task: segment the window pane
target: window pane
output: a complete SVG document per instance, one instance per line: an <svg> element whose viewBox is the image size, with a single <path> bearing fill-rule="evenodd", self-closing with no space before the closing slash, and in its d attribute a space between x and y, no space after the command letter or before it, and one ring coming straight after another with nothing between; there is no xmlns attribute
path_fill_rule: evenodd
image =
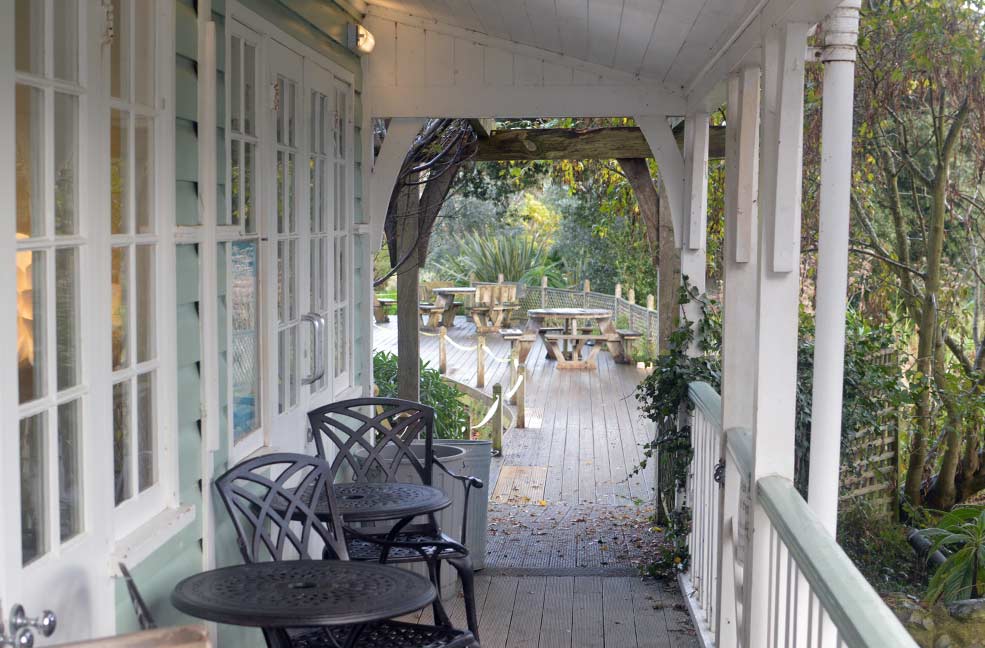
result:
<svg viewBox="0 0 985 648"><path fill-rule="evenodd" d="M58 455L60 540L64 542L79 534L83 528L81 456L81 446L80 429L81 423L79 401L75 400L58 406Z"/></svg>
<svg viewBox="0 0 985 648"><path fill-rule="evenodd" d="M345 373L347 369L347 359L348 355L347 350L348 341L347 337L348 333L347 328L347 308L341 308L336 310L335 315L335 347L336 351L334 364L335 368L335 376L338 377Z"/></svg>
<svg viewBox="0 0 985 648"><path fill-rule="evenodd" d="M295 137L296 107L296 84L292 81L288 81L287 86L287 113L286 117L287 121L288 143L291 146L295 146L296 142Z"/></svg>
<svg viewBox="0 0 985 648"><path fill-rule="evenodd" d="M348 93L340 91L337 95L337 120L338 142L337 156L343 160L346 156L347 136L346 138L347 118L346 102Z"/></svg>
<svg viewBox="0 0 985 648"><path fill-rule="evenodd" d="M284 211L285 209L284 201L285 197L285 166L284 161L285 155L283 151L277 150L276 176L277 190L277 230L280 234L286 231Z"/></svg>
<svg viewBox="0 0 985 648"><path fill-rule="evenodd" d="M41 236L44 232L43 190L44 182L43 94L41 90L23 85L17 85L15 101L16 119L16 187L17 237Z"/></svg>
<svg viewBox="0 0 985 648"><path fill-rule="evenodd" d="M288 231L292 233L296 232L295 208L296 204L295 185L295 164L296 156L292 153L287 155L287 177L286 181L287 187L287 203Z"/></svg>
<svg viewBox="0 0 985 648"><path fill-rule="evenodd" d="M247 134L255 135L255 76L256 72L255 51L254 46L248 43L244 43L243 56L244 60L243 67L243 108L244 130Z"/></svg>
<svg viewBox="0 0 985 648"><path fill-rule="evenodd" d="M78 77L78 5L76 0L60 0L57 4L52 16L53 23L54 61L54 77L69 81L76 81ZM43 4L38 1L34 4Z"/></svg>
<svg viewBox="0 0 985 648"><path fill-rule="evenodd" d="M284 143L284 136L285 130L284 125L286 97L286 86L284 77L278 77L275 90L276 96L276 114L275 118L276 124L276 141L279 145Z"/></svg>
<svg viewBox="0 0 985 648"><path fill-rule="evenodd" d="M112 349L112 366L114 370L128 366L130 361L128 352L129 332L129 249L125 247L114 247L111 253L111 295Z"/></svg>
<svg viewBox="0 0 985 648"><path fill-rule="evenodd" d="M320 125L318 121L319 92L312 91L310 97L309 128L309 148L312 153L318 152L317 137Z"/></svg>
<svg viewBox="0 0 985 648"><path fill-rule="evenodd" d="M153 151L154 133L153 129L154 121L151 117L137 115L134 119L134 187L136 230L137 234L146 234L155 232L154 203L154 155Z"/></svg>
<svg viewBox="0 0 985 648"><path fill-rule="evenodd" d="M155 103L155 53L156 49L155 24L155 9L158 3L143 1L131 3L134 13L134 99L137 103L153 107Z"/></svg>
<svg viewBox="0 0 985 648"><path fill-rule="evenodd" d="M335 227L336 231L342 231L346 229L347 222L347 210L345 190L345 164L336 164L335 185L336 208L335 209Z"/></svg>
<svg viewBox="0 0 985 648"><path fill-rule="evenodd" d="M295 406L297 402L298 375L297 370L297 325L278 332L278 412L282 413Z"/></svg>
<svg viewBox="0 0 985 648"><path fill-rule="evenodd" d="M36 0L16 0L15 7L16 40L15 45L15 66L18 71L32 73L40 75L44 74L44 3Z"/></svg>
<svg viewBox="0 0 985 648"><path fill-rule="evenodd" d="M76 385L79 381L78 342L79 300L78 293L78 250L74 248L60 248L55 251L55 321L57 344L57 389L63 390Z"/></svg>
<svg viewBox="0 0 985 648"><path fill-rule="evenodd" d="M318 182L318 170L320 162L316 157L309 158L309 210L310 232L317 233L320 231L318 226L317 219L319 201Z"/></svg>
<svg viewBox="0 0 985 648"><path fill-rule="evenodd" d="M341 302L346 301L346 278L347 274L346 261L346 246L347 240L345 236L335 237L335 266L334 270L335 280L335 302Z"/></svg>
<svg viewBox="0 0 985 648"><path fill-rule="evenodd" d="M243 144L243 169L242 188L243 196L241 205L242 215L245 225L245 231L248 233L256 233L256 224L253 206L254 206L253 188L254 184L254 145L245 141Z"/></svg>
<svg viewBox="0 0 985 648"><path fill-rule="evenodd" d="M296 259L296 240L278 242L278 322L283 323L296 319L297 315L296 298L296 281L295 277Z"/></svg>
<svg viewBox="0 0 985 648"><path fill-rule="evenodd" d="M138 488L141 493L157 482L156 465L154 394L154 373L138 374L137 381L137 432Z"/></svg>
<svg viewBox="0 0 985 648"><path fill-rule="evenodd" d="M230 164L231 196L231 224L238 225L240 221L240 196L241 178L240 151L243 144L238 140L232 139L230 143Z"/></svg>
<svg viewBox="0 0 985 648"><path fill-rule="evenodd" d="M330 161L323 159L320 170L321 176L321 193L319 205L319 231L325 232L328 225L327 213L332 209L332 198L333 200L331 177L333 165Z"/></svg>
<svg viewBox="0 0 985 648"><path fill-rule="evenodd" d="M319 286L322 279L319 270L321 264L320 255L320 239L315 238L310 241L309 250L309 270L310 278L309 282L310 288L310 307L312 311L319 311L323 310L320 303L320 290Z"/></svg>
<svg viewBox="0 0 985 648"><path fill-rule="evenodd" d="M59 235L71 235L77 233L76 219L77 205L78 149L78 97L55 92L54 99L54 134L55 178L55 233Z"/></svg>
<svg viewBox="0 0 985 648"><path fill-rule="evenodd" d="M136 269L135 297L136 305L136 354L138 363L149 361L156 357L155 348L155 299L156 295L155 266L155 249L153 245L137 245L135 261Z"/></svg>
<svg viewBox="0 0 985 648"><path fill-rule="evenodd" d="M326 132L333 129L333 121L329 106L329 98L324 95L320 95L319 107L321 127L318 134L318 151L322 154L329 154L326 145Z"/></svg>
<svg viewBox="0 0 985 648"><path fill-rule="evenodd" d="M113 442L114 472L114 502L118 505L132 496L131 454L131 406L130 381L126 380L113 385L113 428L114 438Z"/></svg>
<svg viewBox="0 0 985 648"><path fill-rule="evenodd" d="M22 554L22 563L26 565L46 553L48 549L46 508L47 500L47 482L45 478L45 415L42 413L20 421L19 429L20 441L21 540Z"/></svg>
<svg viewBox="0 0 985 648"><path fill-rule="evenodd" d="M257 244L253 242L233 242L232 247L230 280L232 329L233 415L234 439L236 441L260 427L260 409L259 388L260 382L258 336L258 263Z"/></svg>
<svg viewBox="0 0 985 648"><path fill-rule="evenodd" d="M18 303L17 321L18 335L17 347L18 355L18 370L19 402L24 403L45 395L46 391L44 366L46 361L45 350L44 321L45 251L21 251L16 254Z"/></svg>
<svg viewBox="0 0 985 648"><path fill-rule="evenodd" d="M111 210L111 232L115 234L126 233L130 231L129 222L129 208L127 191L129 170L128 165L129 154L128 147L128 131L129 113L113 109L111 117L110 146L111 164L110 174Z"/></svg>
<svg viewBox="0 0 985 648"><path fill-rule="evenodd" d="M232 131L237 132L241 131L240 101L241 103L241 40L236 36L232 36L230 40L229 65L230 91L230 126Z"/></svg>
<svg viewBox="0 0 985 648"><path fill-rule="evenodd" d="M112 40L110 53L111 91L113 97L119 98L129 100L129 40L130 36L129 23L129 7L131 3L127 0L113 0L114 36Z"/></svg>

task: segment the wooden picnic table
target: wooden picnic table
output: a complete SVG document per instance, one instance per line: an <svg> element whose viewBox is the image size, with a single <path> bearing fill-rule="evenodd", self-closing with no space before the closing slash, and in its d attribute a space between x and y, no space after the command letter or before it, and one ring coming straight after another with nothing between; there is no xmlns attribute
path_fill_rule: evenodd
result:
<svg viewBox="0 0 985 648"><path fill-rule="evenodd" d="M580 354L589 340L605 343L610 353L615 357L621 357L623 352L621 339L614 324L612 311L604 309L580 308L543 308L527 310L528 318L524 333L519 342L518 357L520 362L524 362L539 332L544 326L545 319L563 320L562 332L557 335L545 336L545 344L558 363L558 369L594 369L596 365L595 361L600 345L596 344L588 358L583 360ZM582 334L579 329L579 322L594 322L600 330L600 335Z"/></svg>
<svg viewBox="0 0 985 648"><path fill-rule="evenodd" d="M428 322L428 326L435 328L440 324L448 328L454 327L455 307L455 297L459 295L465 295L474 296L476 292L476 287L440 287L438 288L433 288L431 292L435 295L434 308Z"/></svg>

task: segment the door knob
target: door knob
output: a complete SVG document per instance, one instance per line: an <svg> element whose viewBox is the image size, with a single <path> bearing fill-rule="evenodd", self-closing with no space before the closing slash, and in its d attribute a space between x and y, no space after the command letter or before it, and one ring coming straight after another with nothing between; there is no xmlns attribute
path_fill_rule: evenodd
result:
<svg viewBox="0 0 985 648"><path fill-rule="evenodd" d="M22 605L16 603L11 609L7 627L10 633L9 637L5 632L1 621L0 624L0 647L7 646L19 648L32 648L34 644L34 631L38 632L45 637L51 636L55 631L57 624L57 618L54 612L47 610L43 611L41 616L33 619L28 617Z"/></svg>

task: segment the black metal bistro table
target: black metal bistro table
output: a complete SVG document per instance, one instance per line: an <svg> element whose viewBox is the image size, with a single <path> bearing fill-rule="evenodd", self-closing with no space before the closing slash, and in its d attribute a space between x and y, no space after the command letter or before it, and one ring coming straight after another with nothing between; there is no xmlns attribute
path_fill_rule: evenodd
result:
<svg viewBox="0 0 985 648"><path fill-rule="evenodd" d="M440 511L451 505L452 499L440 489L419 484L391 482L338 483L333 487L336 499L337 511L346 523L391 520L402 520ZM327 506L320 500L316 505L316 514L320 516L328 513Z"/></svg>
<svg viewBox="0 0 985 648"><path fill-rule="evenodd" d="M211 570L191 576L177 584L171 596L172 603L179 611L205 620L234 625L264 628L275 646L291 646L285 628L314 627L345 627L340 645L345 646L355 642L363 625L396 617L421 609L431 603L436 595L435 587L425 578L406 570L376 563L326 560L299 560L245 564Z"/></svg>

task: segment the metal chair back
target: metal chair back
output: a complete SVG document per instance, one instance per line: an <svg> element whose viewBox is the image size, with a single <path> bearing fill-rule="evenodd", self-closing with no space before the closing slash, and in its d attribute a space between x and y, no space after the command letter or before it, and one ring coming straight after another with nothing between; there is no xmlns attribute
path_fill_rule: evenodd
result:
<svg viewBox="0 0 985 648"><path fill-rule="evenodd" d="M311 411L308 415L319 457L329 460L329 449L333 448L338 452L330 462L333 475L351 476L352 482L381 482L404 481L399 478L398 471L402 464L411 466L425 485L431 486L433 463L434 409L416 402L393 398L367 397L336 402ZM424 441L424 457L418 457L413 451L412 442L419 439Z"/></svg>
<svg viewBox="0 0 985 648"><path fill-rule="evenodd" d="M336 509L331 468L322 458L290 453L277 453L258 457L238 464L215 480L216 488L233 521L240 550L246 562L276 561L291 558L310 559L322 557L323 551L341 560L348 560L348 555L340 517ZM331 523L323 522L316 513L316 503L325 514L326 501ZM325 545L315 552L310 544L317 538ZM296 552L297 556L286 555L289 550Z"/></svg>

